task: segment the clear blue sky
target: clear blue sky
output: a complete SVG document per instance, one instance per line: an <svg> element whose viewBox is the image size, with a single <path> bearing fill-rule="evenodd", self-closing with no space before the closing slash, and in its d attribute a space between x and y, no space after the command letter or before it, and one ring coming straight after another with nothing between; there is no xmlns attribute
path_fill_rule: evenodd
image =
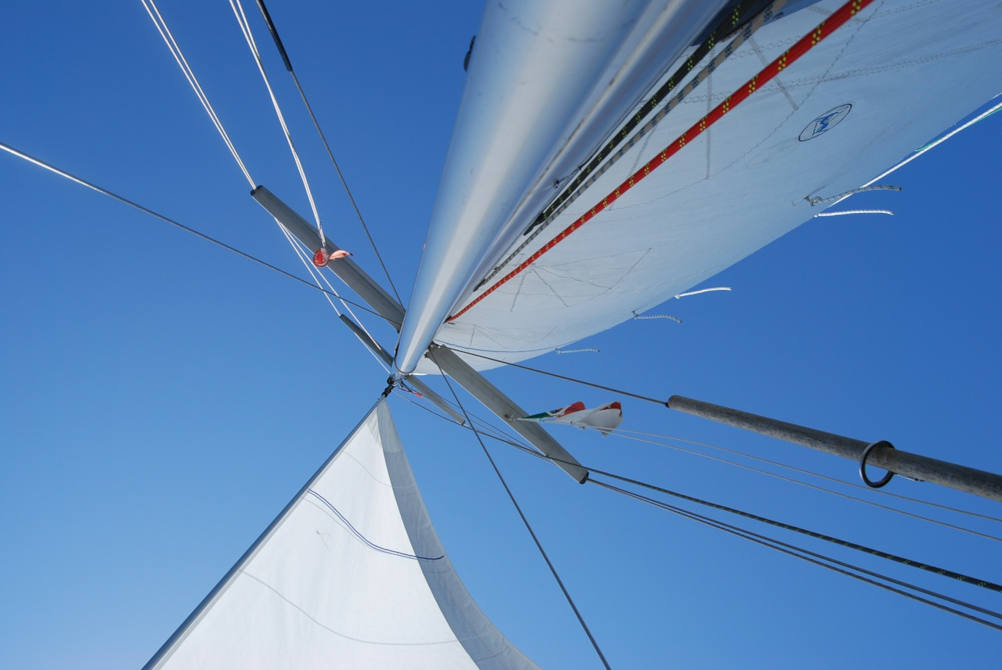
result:
<svg viewBox="0 0 1002 670"><path fill-rule="evenodd" d="M2 322L0 348L0 528L0 668L136 669L154 652L373 402L385 382L383 373L338 323L324 300L304 287L6 155L0 155ZM998 186L1002 115L997 115L916 161L889 180L905 190L856 198L853 206L891 208L897 216L814 220L710 281L735 289L666 305L685 322L635 321L584 342L602 353L544 357L536 364L658 396L680 392L991 470L1002 471L997 431L1000 362ZM995 632L590 487L575 486L557 469L497 446L500 463L614 668L995 667L1002 640ZM5 8L0 138L271 261L302 272L272 223L250 198L244 182L138 3L16 2ZM347 6L340 3L274 3L273 16L403 294L409 293L463 81L462 58L480 17L476 2ZM461 576L484 610L518 646L545 668L599 667L597 661L474 442L395 396L391 404L432 518ZM554 428L581 461L988 578L1002 579L1002 546L658 447ZM307 212L291 160L228 5L164 1L162 9L256 180ZM258 35L314 182L330 235L375 274L379 270L263 31ZM625 400L626 427L714 441L852 480L854 465ZM511 369L489 377L533 411L582 400L592 405L615 397ZM892 490L1001 515L1001 506L897 479ZM893 574L999 609L998 596L896 569ZM1000 523L977 526L1002 535ZM836 552L873 568L883 565Z"/></svg>

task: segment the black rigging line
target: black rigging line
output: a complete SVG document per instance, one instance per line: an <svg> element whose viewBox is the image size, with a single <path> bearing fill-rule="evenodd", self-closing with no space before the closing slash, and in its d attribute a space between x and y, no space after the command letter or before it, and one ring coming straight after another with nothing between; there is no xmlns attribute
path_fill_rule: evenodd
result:
<svg viewBox="0 0 1002 670"><path fill-rule="evenodd" d="M694 442L671 436L659 436L663 439L648 439L620 429L613 429L606 433L625 439L632 440L669 448L685 454L704 458L822 492L930 523L998 542L1002 542L1001 537L912 512L906 510L852 495L806 481L703 452L698 450L690 449L672 443L673 441ZM856 486L834 477L829 477L767 459L703 442L702 445L738 454L743 457L769 463L778 467L786 468L812 476L831 480L843 485ZM911 499L915 502L926 504L923 500ZM936 505L938 507L952 508Z"/></svg>
<svg viewBox="0 0 1002 670"><path fill-rule="evenodd" d="M678 450L683 449L672 443L680 442L725 452L795 472L859 489L878 493L882 495L991 521L1002 523L1002 518L976 512L917 498L857 484L807 469L797 467L778 461L735 449L707 442L675 436L618 428L611 431L611 434L627 439L645 442ZM704 453L686 449L683 453L692 453L716 460L716 458ZM640 436L655 438L647 440ZM876 504L866 500L867 504ZM722 462L733 463L730 461L722 460ZM965 528L968 532L975 532Z"/></svg>
<svg viewBox="0 0 1002 670"><path fill-rule="evenodd" d="M876 572L851 563L841 561L832 557L764 535L713 518L705 515L701 515L625 489L620 489L604 482L597 482L602 486L625 494L636 499L670 511L679 511L691 516L711 521L716 524L799 552L891 582L983 613L1002 620L1002 613L975 605L923 587Z"/></svg>
<svg viewBox="0 0 1002 670"><path fill-rule="evenodd" d="M591 382L584 380L515 363L510 362L465 350L461 349L450 349L458 354L471 356L503 364L509 366L557 378L587 386L600 389L646 401L668 407L668 401L627 391L620 389Z"/></svg>
<svg viewBox="0 0 1002 670"><path fill-rule="evenodd" d="M628 477L583 464L578 465L592 473L659 492L694 503L736 515L786 530L906 565L915 568L989 590L1002 593L1002 585L983 579L967 575L839 538L703 499ZM517 442L489 435L491 437L538 458L556 463L570 463L567 461L540 453ZM455 423L451 418L446 420Z"/></svg>
<svg viewBox="0 0 1002 670"><path fill-rule="evenodd" d="M461 349L451 349L457 353L480 358L536 373L646 401L659 405L670 408L668 400L663 400L584 380L524 365L510 362ZM699 445L730 452L749 458L824 479L843 484L852 485L842 480L742 452L702 442L673 438ZM881 494L921 504L948 510L954 512L1000 522L999 518L899 494L878 490ZM963 528L963 530L994 539L995 537ZM869 504L877 504L865 501Z"/></svg>
<svg viewBox="0 0 1002 670"><path fill-rule="evenodd" d="M723 505L638 480L593 469L594 472L622 481L653 490L685 500L740 516L831 543L889 560L993 591L1002 593L1002 585L908 558L832 536Z"/></svg>
<svg viewBox="0 0 1002 670"><path fill-rule="evenodd" d="M1002 626L883 583L863 576L867 575L976 611L1002 620L1002 613L992 610L877 572L764 535L639 494L589 477L588 481L602 487L726 532L881 588L996 629L1002 630ZM487 434L491 438L514 447L543 460L561 461L537 452L517 442L493 435ZM443 420L469 430L475 430L471 425L463 426L452 419L411 399L412 404ZM592 472L615 478L626 479L594 468L587 468ZM835 566L841 566L847 570Z"/></svg>
<svg viewBox="0 0 1002 670"><path fill-rule="evenodd" d="M403 302L364 218L351 191L335 157L295 71L286 50L263 0L255 0L286 68L290 74L318 133L342 185L361 224L370 244L399 303Z"/></svg>
<svg viewBox="0 0 1002 670"><path fill-rule="evenodd" d="M978 617L863 576L850 571L853 570L868 575L975 610L997 618L1002 618L1002 614L879 573L814 552L698 514L694 513L598 480L588 480L599 486L689 519L809 562L920 602L1002 631L1002 625ZM835 566L842 566L850 569L848 571Z"/></svg>
<svg viewBox="0 0 1002 670"><path fill-rule="evenodd" d="M436 360L432 358L439 370L457 404L465 417L469 428L473 431L485 455L488 459L494 471L552 574L606 670L612 670L598 644L583 618L574 601L544 549L525 515L486 446L480 433L474 426L470 416L461 402L452 384Z"/></svg>
<svg viewBox="0 0 1002 670"><path fill-rule="evenodd" d="M783 529L889 560L993 591L1002 593L1002 585L908 558L811 530L685 494L642 481L581 465L593 472L685 500L757 521Z"/></svg>
<svg viewBox="0 0 1002 670"><path fill-rule="evenodd" d="M237 248L194 228L181 223L165 215L59 168L4 143L0 142L0 149L5 151L76 183L120 202L233 253L259 264L284 276L384 319L399 329L401 324L360 303L350 300L253 255Z"/></svg>

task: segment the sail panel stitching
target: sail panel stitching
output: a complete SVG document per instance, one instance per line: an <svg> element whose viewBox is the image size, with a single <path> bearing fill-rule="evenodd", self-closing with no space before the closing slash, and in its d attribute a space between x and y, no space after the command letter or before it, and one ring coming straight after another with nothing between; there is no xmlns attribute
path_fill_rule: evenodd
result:
<svg viewBox="0 0 1002 670"><path fill-rule="evenodd" d="M478 288L491 280L543 232L547 227L642 139L646 138L637 156L638 164L652 136L651 132L666 116L670 111L686 100L702 81L709 78L710 74L723 63L744 40L748 38L776 12L785 5L786 0L776 0L759 14L673 97L665 106L630 138L626 139L628 134L680 83L688 76L695 64L712 52L716 32L731 31L731 20L727 21L696 50L683 65L668 78L667 82L646 101L640 105L639 110L578 175L575 179L536 219L523 234L529 236L503 260L478 284ZM625 140L625 144L609 156L610 152ZM608 156L608 160L599 167L600 162ZM629 172L636 172L637 164Z"/></svg>
<svg viewBox="0 0 1002 670"><path fill-rule="evenodd" d="M507 274L453 315L447 318L447 322L456 320L501 286L520 273L586 223L666 162L705 130L748 98L754 91L770 81L783 69L793 63L851 19L861 10L871 4L874 0L851 0L842 6L785 52L728 97L719 105L666 147L642 168L622 183L598 203L550 240L513 270Z"/></svg>

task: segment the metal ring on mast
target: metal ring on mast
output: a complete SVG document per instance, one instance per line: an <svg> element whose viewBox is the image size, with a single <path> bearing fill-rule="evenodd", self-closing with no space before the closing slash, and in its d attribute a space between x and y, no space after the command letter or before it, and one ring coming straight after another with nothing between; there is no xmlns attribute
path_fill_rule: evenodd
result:
<svg viewBox="0 0 1002 670"><path fill-rule="evenodd" d="M877 447L886 447L892 449L896 449L891 443L885 440L881 440L870 444L865 448L861 456L859 466L859 473L864 483L872 488L880 488L887 484L893 477L895 473L890 470L877 482L870 480L866 473L866 462L869 455L872 450Z"/></svg>

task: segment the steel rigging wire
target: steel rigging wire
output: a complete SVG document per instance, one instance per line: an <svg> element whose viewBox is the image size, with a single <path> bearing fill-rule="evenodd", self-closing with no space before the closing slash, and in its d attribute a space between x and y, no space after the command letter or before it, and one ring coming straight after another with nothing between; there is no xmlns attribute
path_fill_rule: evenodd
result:
<svg viewBox="0 0 1002 670"><path fill-rule="evenodd" d="M316 285L320 287L322 282L334 295L341 297L322 270L322 268L317 267L310 261L310 255L305 246L299 239L295 237L279 222L280 229L304 267L308 272ZM347 303L341 298L342 304L351 315L355 322L370 339L373 339L371 334L366 328L364 324ZM391 372L389 368L376 354L370 347L364 347L369 354L387 374ZM328 294L324 292L325 299L338 317L342 319L342 314Z"/></svg>
<svg viewBox="0 0 1002 670"><path fill-rule="evenodd" d="M900 494L859 484L821 473L798 467L743 451L703 441L686 438L678 436L625 429L620 427L609 431L613 434L625 437L629 434L635 436L642 436L699 446L729 453L784 469L840 484L845 486L931 507L990 521L1002 523L1002 518ZM663 442L655 442L676 450L676 446Z"/></svg>
<svg viewBox="0 0 1002 670"><path fill-rule="evenodd" d="M577 619L606 670L612 669L565 585L559 575L511 490L483 440L481 434L474 425L448 377L436 360L432 357L432 361L436 364L456 403L459 407L467 421L467 427L472 430L484 453L541 555L558 585L573 611Z"/></svg>
<svg viewBox="0 0 1002 670"><path fill-rule="evenodd" d="M263 65L258 49L242 6L239 0L230 0L230 4L242 33L247 43L267 91L275 113L280 125L293 158L303 186L318 229L322 249L326 249L326 239L323 227L308 178L281 109Z"/></svg>
<svg viewBox="0 0 1002 670"><path fill-rule="evenodd" d="M71 174L0 142L0 149L86 187L124 203L236 254L244 257L323 293L336 312L338 311L331 300L331 296L348 305L353 305L365 311L383 317L380 314L359 303L344 298L333 288L322 274L321 277L330 289L325 289L320 285L309 264L304 262L315 284L282 269L175 220ZM820 490L940 525L981 536L997 541L1002 541L998 537L908 512L819 487L803 482L728 461L724 459L714 459L740 467L756 471L802 485ZM509 362L509 365L579 383L662 404L656 399L593 383ZM822 475L733 450L706 443L697 443L729 451L815 476L827 478L851 486L852 484ZM908 497L881 491L886 494L912 501L998 521L997 518ZM288 239L302 262L303 259L293 240ZM478 357L500 362L500 360L468 352L463 352ZM709 459L714 457L693 451L683 450ZM375 361L385 370L385 365L374 356ZM673 436L658 436L687 441ZM671 445L660 443L664 446L679 449ZM629 439L643 440L620 435ZM352 313L358 323L362 322ZM391 325L400 326L394 322L390 321ZM612 431L618 433L623 431Z"/></svg>
<svg viewBox="0 0 1002 670"><path fill-rule="evenodd" d="M1002 632L1002 625L981 618L874 580L867 578L861 575L870 575L894 584L902 585L920 592L1002 619L1002 614L879 573L814 552L759 534L694 513L598 480L591 480L593 484L703 524L795 557L864 582L998 630ZM842 566L863 574L857 574L835 566Z"/></svg>
<svg viewBox="0 0 1002 670"><path fill-rule="evenodd" d="M868 575L928 595L1001 619L1001 613L864 568L763 535L687 510L657 500L589 477L588 482L680 515L684 517L724 531L886 590L999 630L1002 626L964 612L870 579L863 575ZM584 465L581 465L593 473L689 499L693 501L735 513L822 539L826 537L809 531L745 513L670 491L657 486ZM487 434L487 436L540 459L558 463L562 460L547 456L514 441ZM408 399L414 405L443 420L469 430L475 430L470 426L464 426L416 401ZM976 585L998 591L999 586L968 577ZM925 570L925 564L908 559L898 561ZM856 545L861 551L876 552L860 545ZM950 576L933 567L932 572ZM841 566L863 574L857 574L836 566ZM838 545L844 542L832 537Z"/></svg>
<svg viewBox="0 0 1002 670"><path fill-rule="evenodd" d="M687 454L697 456L782 480L912 518L1002 543L1002 538L994 535L886 505L769 471L673 444L663 440L674 440L716 449L823 479L870 492L872 488L839 479L740 451L704 442L674 436L615 428L602 432L625 439L666 447ZM1002 519L957 508L880 490L875 491L878 493L905 500L989 520L1002 522ZM636 436L643 435L661 439L659 441Z"/></svg>
<svg viewBox="0 0 1002 670"><path fill-rule="evenodd" d="M321 250L326 250L326 239L311 187L300 157L292 138L291 133L266 71L252 31L240 0L230 0L230 5L266 88L274 110L297 168L316 222L320 238ZM309 267L307 267L317 284L321 280L333 291L333 287L321 270L317 272L318 278ZM297 243L283 226L283 232L301 260L306 264L299 249L295 249ZM347 310L355 321L371 339L371 335L362 322L351 310L349 306L345 304ZM258 2L260 8L272 32L273 37L278 38L266 9ZM296 78L296 83L305 102L316 127L320 130L316 119ZM291 65L283 46L280 52L290 72L292 72ZM385 371L390 372L383 362L370 350L370 354ZM321 137L333 162L333 155L321 131ZM328 296L328 301L340 317L340 313ZM368 230L363 221L363 226L368 236ZM347 188L342 175L342 184ZM354 200L349 191L349 195L354 205ZM370 235L370 242L375 246ZM339 167L337 174L341 175ZM397 294L398 303L401 300ZM355 205L356 213L359 210Z"/></svg>
<svg viewBox="0 0 1002 670"><path fill-rule="evenodd" d="M160 12L154 0L141 0L142 5L150 17L169 50L209 117L252 189L256 186L254 181L203 89Z"/></svg>
<svg viewBox="0 0 1002 670"><path fill-rule="evenodd" d="M836 537L710 501L640 480L586 465L579 465L590 472L669 495L677 498L787 530L820 540L865 553L995 592L1002 593L1002 585L988 580L968 575ZM562 459L548 456L515 441L494 438L538 458L556 463L569 463Z"/></svg>
<svg viewBox="0 0 1002 670"><path fill-rule="evenodd" d="M227 144L231 149L238 163L244 171L250 182L250 175L246 174L246 170L226 132L210 104L207 97L195 77L194 74L180 50L169 29L152 0L149 0L152 6L153 11L145 4L146 0L143 1L147 11L153 19L158 29L185 75L188 79L200 100ZM231 0L231 8L232 8L251 51L267 89L277 116L284 132L295 160L301 176L317 221L322 237L323 233L312 196L308 180L307 181L298 154L292 141L291 135L268 78L264 70L260 55L255 42L241 4L239 0L235 2ZM285 49L278 35L267 9L262 2L258 0L258 5L266 22L281 56L287 67L294 79L317 129L340 176L342 177L342 182L347 190L347 186L333 157L333 155L313 112L292 67ZM755 16L751 22L739 36L734 39L740 40L745 38L766 20L768 19L772 12L781 7L782 3L774 2L761 13ZM717 33L725 29L731 30L743 19L737 10L726 21L722 22L703 45L707 52L712 48ZM675 78L683 76L679 70L669 79L668 83L656 95L651 98L645 106L651 109L661 100L674 85ZM850 496L818 487L813 487L830 492L837 495L841 495L849 498L904 514L908 513ZM349 190L348 195L356 209L366 233L372 242L371 236L365 223ZM796 480L783 477L770 473L763 473L772 476L780 477L789 481L806 486L813 486L813 485ZM286 237L294 247L294 251L301 257L302 256L299 250L295 248L295 243L289 236L287 231L283 231ZM687 71L692 69L694 65L700 59L692 58L687 65ZM631 129L643 116L639 115L627 126ZM313 272L311 268L307 266L307 268L319 288L319 281ZM958 529L976 533L976 531L972 531L948 524L944 524ZM325 296L336 312L338 311L328 296ZM933 523L943 523L936 520L919 517L925 519ZM702 78L703 74L702 71L695 79L696 82ZM361 322L353 313L352 315L356 321L361 324ZM626 135L620 132L621 137L617 141L622 140ZM329 288L337 295L332 286L327 282ZM689 87L683 90L681 95L684 95L689 89ZM351 311L347 303L343 303L348 310ZM326 277L322 276L319 278L326 282ZM392 285L392 281L387 272L387 277ZM1000 539L993 536L986 536L992 539ZM655 122L658 118L654 118L649 124ZM606 149L611 150L612 146L611 143ZM738 467L748 467L740 465L732 463ZM383 364L377 357L377 363ZM375 250L378 257L379 255L378 249ZM156 18L154 18L153 10L156 14ZM724 51L729 52L730 48ZM393 286L395 293L396 291L395 286ZM382 263L381 256L379 261ZM640 132L644 132L643 128Z"/></svg>
<svg viewBox="0 0 1002 670"><path fill-rule="evenodd" d="M598 389L604 390L668 407L668 400L663 400L653 397L635 393L621 389L596 383L581 379L539 369L517 363L510 362L458 348L446 347L451 349L454 353L471 356L499 363L505 365L564 380Z"/></svg>
<svg viewBox="0 0 1002 670"><path fill-rule="evenodd" d="M208 115L253 189L256 185L193 71L156 5L155 0L141 0L143 5ZM310 185L300 158L292 139L291 134L264 68L257 46L240 2L231 0L230 4L266 87L275 112L288 144L305 190L318 230L322 248L326 247L325 235ZM306 267L318 290L324 293L327 300L336 313L341 314L330 299L331 295L339 299L358 325L369 334L364 325L348 304L358 304L343 299L321 272L315 273L307 262ZM300 250L289 233L276 218L276 223L296 254L303 260ZM326 292L321 285L322 280L329 288ZM376 357L377 362L385 369L385 365Z"/></svg>
<svg viewBox="0 0 1002 670"><path fill-rule="evenodd" d="M286 68L290 74L309 115L359 221L398 302L403 304L401 297L393 281L388 269L342 171L333 153L325 134L322 129L297 75L293 68L286 49L278 33L271 16L263 0L255 0Z"/></svg>
<svg viewBox="0 0 1002 670"><path fill-rule="evenodd" d="M954 512L997 522L1002 522L1000 518L916 498L869 487L864 487L832 477L749 454L741 451L675 436L663 435L618 429L611 432L631 432L676 440L729 452L809 475L893 497ZM458 348L452 348L455 353L483 359L535 373L641 400L669 408L668 401L581 379L517 363L510 362Z"/></svg>
<svg viewBox="0 0 1002 670"><path fill-rule="evenodd" d="M766 470L695 450L689 449L668 443L625 434L613 428L606 433L625 439L666 447L684 453L708 459L812 489L827 493L922 521L998 542L1002 542L1002 538L991 534L917 514L838 491ZM808 471L803 471L812 474Z"/></svg>
<svg viewBox="0 0 1002 670"><path fill-rule="evenodd" d="M218 246L230 252L247 259L309 287L384 319L397 329L401 324L394 321L363 304L343 298L336 292L328 290L262 259L239 249L218 239L118 194L50 164L0 141L0 150L4 151L75 183L118 201L195 236Z"/></svg>

